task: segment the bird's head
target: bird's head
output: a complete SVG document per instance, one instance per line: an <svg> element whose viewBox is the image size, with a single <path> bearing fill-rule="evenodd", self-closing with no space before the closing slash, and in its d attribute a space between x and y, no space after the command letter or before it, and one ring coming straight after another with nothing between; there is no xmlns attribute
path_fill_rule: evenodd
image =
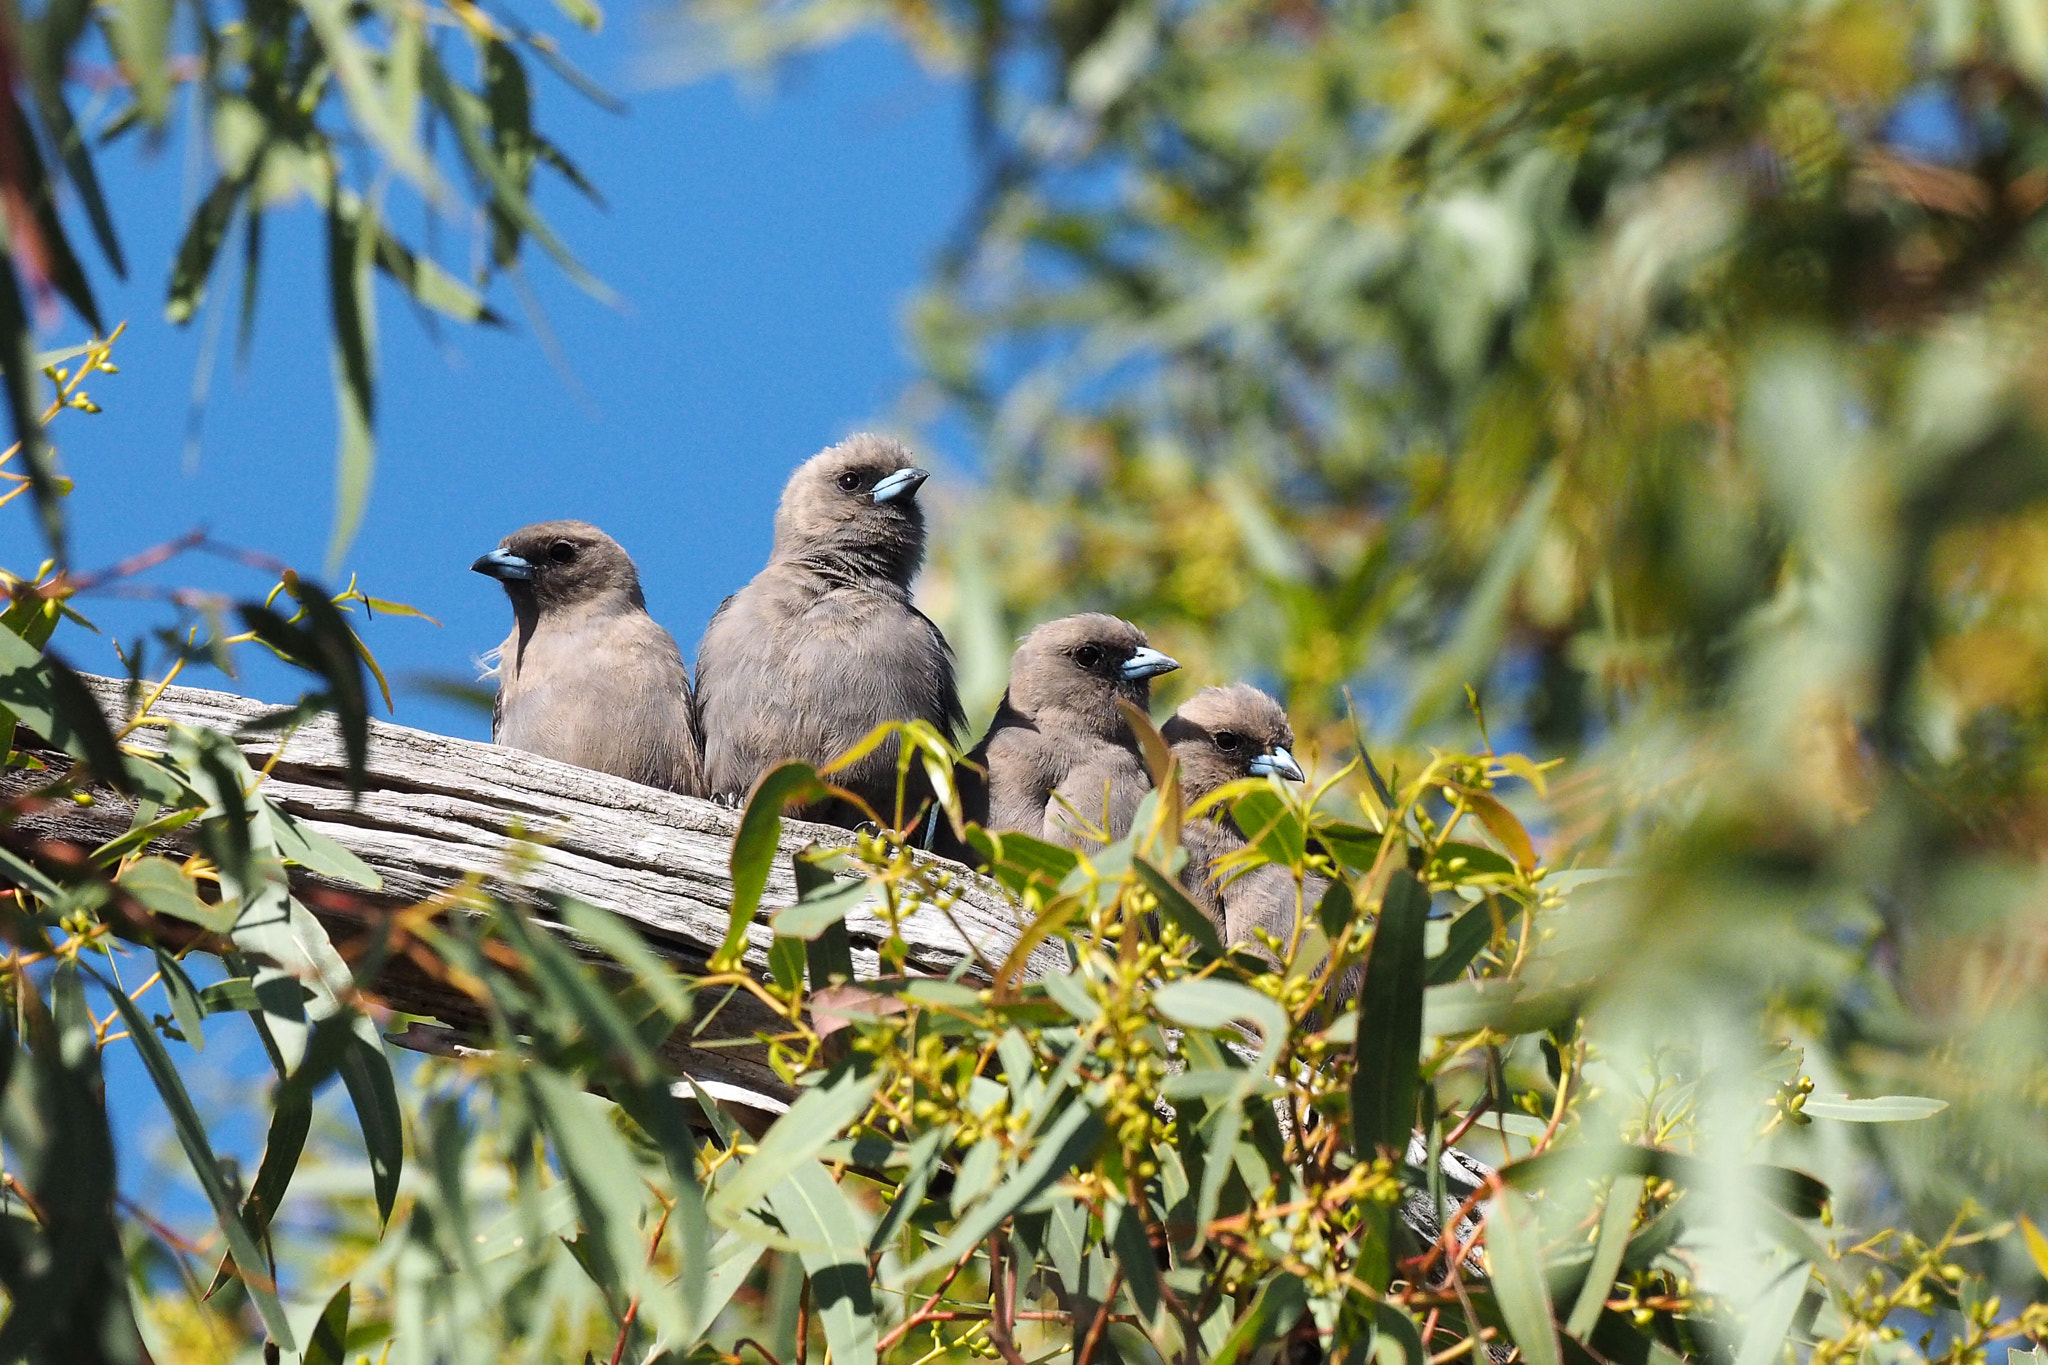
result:
<svg viewBox="0 0 2048 1365"><path fill-rule="evenodd" d="M1115 703L1119 697L1144 710L1149 708L1151 678L1178 669L1178 661L1149 646L1146 635L1132 624L1108 614L1086 613L1044 623L1026 636L1013 657L1010 690L1011 704L1026 716L1037 718L1058 711L1103 735L1119 735L1127 726Z"/></svg>
<svg viewBox="0 0 2048 1365"><path fill-rule="evenodd" d="M920 565L924 550L925 524L917 493L928 476L900 441L874 434L859 434L820 453L799 466L786 485L776 516L776 556L832 563L908 585Z"/></svg>
<svg viewBox="0 0 2048 1365"><path fill-rule="evenodd" d="M597 527L581 521L565 520L533 524L508 535L497 548L474 561L471 569L499 579L517 607L530 605L539 611L577 605L615 595L635 606L645 606L635 565L622 547Z"/></svg>
<svg viewBox="0 0 2048 1365"><path fill-rule="evenodd" d="M1290 751L1295 739L1286 715L1277 701L1251 685L1206 688L1187 700L1161 729L1177 760L1185 799L1193 804L1230 781L1269 774L1293 781L1305 781L1305 775Z"/></svg>

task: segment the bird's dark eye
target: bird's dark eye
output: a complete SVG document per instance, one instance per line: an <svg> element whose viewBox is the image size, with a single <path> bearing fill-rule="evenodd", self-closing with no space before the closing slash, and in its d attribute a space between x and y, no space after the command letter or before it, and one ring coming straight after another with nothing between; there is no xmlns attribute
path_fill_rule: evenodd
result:
<svg viewBox="0 0 2048 1365"><path fill-rule="evenodd" d="M1236 753L1242 746L1243 740L1237 733L1226 731L1219 731L1214 734L1213 741L1217 748L1226 753Z"/></svg>
<svg viewBox="0 0 2048 1365"><path fill-rule="evenodd" d="M836 483L841 490L848 492L853 492L860 489L862 482L862 476L858 473L849 471L838 476Z"/></svg>
<svg viewBox="0 0 2048 1365"><path fill-rule="evenodd" d="M554 563L565 564L572 562L575 558L577 553L576 547L572 542L565 540L558 540L550 545L548 552L549 557Z"/></svg>
<svg viewBox="0 0 2048 1365"><path fill-rule="evenodd" d="M1084 644L1075 651L1074 656L1077 663L1084 668L1094 668L1102 661L1102 650L1094 644Z"/></svg>

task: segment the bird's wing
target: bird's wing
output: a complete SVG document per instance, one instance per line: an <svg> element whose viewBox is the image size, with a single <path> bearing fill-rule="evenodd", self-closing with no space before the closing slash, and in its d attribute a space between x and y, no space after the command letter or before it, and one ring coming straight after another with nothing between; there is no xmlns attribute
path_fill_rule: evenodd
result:
<svg viewBox="0 0 2048 1365"><path fill-rule="evenodd" d="M925 627L934 643L938 685L945 722L944 727L950 737L958 735L966 726L966 717L959 697L953 652L949 642L938 625L912 606L912 615Z"/></svg>
<svg viewBox="0 0 2048 1365"><path fill-rule="evenodd" d="M696 661L695 678L695 698L701 725L701 706L706 689L707 667L708 660L706 646L711 640L714 632L739 595L735 593L726 597L713 612L707 621L700 643Z"/></svg>

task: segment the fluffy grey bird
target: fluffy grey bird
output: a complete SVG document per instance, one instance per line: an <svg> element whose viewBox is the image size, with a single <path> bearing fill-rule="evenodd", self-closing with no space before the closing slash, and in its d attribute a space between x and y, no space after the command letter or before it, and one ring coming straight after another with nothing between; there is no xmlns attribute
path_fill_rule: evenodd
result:
<svg viewBox="0 0 2048 1365"><path fill-rule="evenodd" d="M927 477L902 443L866 433L829 448L799 466L787 483L778 510L768 566L713 614L699 649L697 672L699 718L705 735L707 788L713 797L744 799L761 776L780 762L799 759L823 767L885 721L922 719L950 738L963 723L950 650L938 627L913 607L909 588L924 555L925 523L916 495ZM897 746L890 742L829 780L855 793L886 820L895 816ZM800 811L800 815L851 825L863 818L854 807ZM906 817L926 796L920 780L906 792Z"/></svg>
<svg viewBox="0 0 2048 1365"><path fill-rule="evenodd" d="M1043 624L1029 633L1013 656L1009 686L988 731L967 761L985 771L985 778L965 773L960 786L969 817L992 831L1019 831L1080 850L1124 836L1151 780L1136 739L1116 702L1120 698L1146 710L1152 678L1180 667L1175 660L1148 645L1144 632L1114 616L1084 613Z"/></svg>
<svg viewBox="0 0 2048 1365"><path fill-rule="evenodd" d="M498 690L493 710L493 742L687 794L702 795L702 755L686 666L673 638L648 615L636 568L621 546L597 527L578 521L551 521L517 530L470 567L500 580L513 607L514 629L497 652Z"/></svg>
<svg viewBox="0 0 2048 1365"><path fill-rule="evenodd" d="M1289 750L1295 739L1284 711L1274 699L1252 686L1242 684L1204 689L1187 700L1161 729L1176 758L1186 807L1190 808L1231 781L1265 775L1301 782L1306 777ZM1228 809L1214 808L1183 824L1182 842L1190 857L1181 878L1191 897L1209 913L1229 943L1253 942L1252 930L1264 927L1285 942L1294 930L1298 904L1312 912L1328 882L1312 876L1299 893L1290 870L1266 863L1234 875L1219 864L1249 842Z"/></svg>

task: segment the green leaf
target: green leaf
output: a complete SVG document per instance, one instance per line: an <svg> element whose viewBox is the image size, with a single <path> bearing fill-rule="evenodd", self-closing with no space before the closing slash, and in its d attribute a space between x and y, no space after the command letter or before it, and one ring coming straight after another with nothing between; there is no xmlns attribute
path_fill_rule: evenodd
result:
<svg viewBox="0 0 2048 1365"><path fill-rule="evenodd" d="M193 212L174 260L166 307L166 319L177 326L188 322L204 299L213 264L250 182L244 175L221 176Z"/></svg>
<svg viewBox="0 0 2048 1365"><path fill-rule="evenodd" d="M601 10L590 0L555 0L556 6L563 15L585 30L594 33L601 29L603 18Z"/></svg>
<svg viewBox="0 0 2048 1365"><path fill-rule="evenodd" d="M1646 1182L1641 1176L1619 1176L1611 1182L1588 1270L1565 1327L1569 1334L1583 1342L1594 1330L1627 1248Z"/></svg>
<svg viewBox="0 0 2048 1365"><path fill-rule="evenodd" d="M731 1226L801 1164L811 1160L846 1127L865 1113L879 1083L879 1076L857 1074L849 1068L839 1068L805 1093L769 1128L754 1153L723 1179L706 1205L712 1220Z"/></svg>
<svg viewBox="0 0 2048 1365"><path fill-rule="evenodd" d="M1291 1273L1281 1272L1263 1284L1254 1300L1237 1322L1221 1349L1209 1357L1208 1365L1234 1365L1241 1360L1247 1360L1259 1346L1282 1337L1292 1330L1307 1307L1307 1291L1303 1281Z"/></svg>
<svg viewBox="0 0 2048 1365"><path fill-rule="evenodd" d="M530 199L532 170L535 158L530 93L524 67L508 44L491 39L483 45L482 59L485 108L489 114L493 148L506 177L517 186L522 203ZM521 224L518 218L493 202L490 206L494 263L501 269L517 263Z"/></svg>
<svg viewBox="0 0 2048 1365"><path fill-rule="evenodd" d="M1512 877L1516 872L1516 866L1506 857L1491 849L1475 844L1452 841L1444 844L1438 849L1437 864L1444 878L1452 880L1467 880L1472 873L1500 877Z"/></svg>
<svg viewBox="0 0 2048 1365"><path fill-rule="evenodd" d="M94 695L80 677L54 653L40 651L12 632L0 628L0 703L22 724L74 758L89 765L95 778L133 795L143 787L137 780L142 763L123 754Z"/></svg>
<svg viewBox="0 0 2048 1365"><path fill-rule="evenodd" d="M1141 881L1153 895L1162 916L1181 932L1194 939L1201 955L1197 961L1221 960L1228 955L1214 922L1190 900L1177 882L1145 859L1134 859L1133 866Z"/></svg>
<svg viewBox="0 0 2048 1365"><path fill-rule="evenodd" d="M240 1215L240 1210L207 1138L206 1125L196 1111L179 1074L162 1045L126 993L102 980L101 984L118 1009L152 1081L165 1104L176 1135L201 1188L212 1207L229 1252L240 1271L240 1277L270 1336L285 1350L296 1350L295 1341L266 1268L267 1264Z"/></svg>
<svg viewBox="0 0 2048 1365"><path fill-rule="evenodd" d="M934 1270L951 1266L1018 1209L1092 1154L1104 1131L1100 1118L1083 1103L1074 1102L1038 1137L1030 1155L1003 1183L961 1217L943 1241L900 1273L899 1282L909 1283Z"/></svg>
<svg viewBox="0 0 2048 1365"><path fill-rule="evenodd" d="M394 1206L403 1168L403 1121L388 1053L374 1020L355 1012L349 1020L349 1035L340 1060L341 1075L356 1114L372 1176L374 1194L382 1225L389 1222Z"/></svg>
<svg viewBox="0 0 2048 1365"><path fill-rule="evenodd" d="M114 1216L116 1181L114 1141L107 1122L104 1079L92 1020L76 967L64 965L49 979L50 1009L34 989L24 989L0 1023L0 1138L6 1144L8 1172L33 1198L37 1216L31 1220L13 1198L0 1222L0 1277L7 1289L10 1310L0 1329L0 1359L107 1365L134 1365L145 1357L132 1319L119 1229ZM26 1025L30 1047L24 1054L9 1024L17 1011Z"/></svg>
<svg viewBox="0 0 2048 1365"><path fill-rule="evenodd" d="M805 964L811 991L821 991L839 983L851 983L855 976L850 940L842 915L826 911L818 915L820 921L805 942ZM834 897L836 884L831 869L838 862L834 856L812 845L791 858L800 904L810 900L815 913L821 902ZM864 879L859 885L863 896L871 889Z"/></svg>
<svg viewBox="0 0 2048 1365"><path fill-rule="evenodd" d="M1516 1345L1528 1365L1563 1365L1544 1276L1540 1229L1536 1212L1522 1193L1509 1188L1496 1197L1486 1224L1487 1267L1498 1304Z"/></svg>
<svg viewBox="0 0 2048 1365"><path fill-rule="evenodd" d="M200 1001L207 1014L261 1010L262 1004L250 978L234 977L209 985L200 992Z"/></svg>
<svg viewBox="0 0 2048 1365"><path fill-rule="evenodd" d="M750 1234L751 1229L741 1228L729 1232L712 1247L708 1257L710 1264L705 1293L697 1308L696 1322L709 1326L744 1285L767 1248L765 1244Z"/></svg>
<svg viewBox="0 0 2048 1365"><path fill-rule="evenodd" d="M1895 1095L1858 1099L1809 1095L1802 1103L1800 1112L1810 1116L1849 1122L1880 1123L1912 1121L1930 1117L1948 1108L1947 1101L1926 1097Z"/></svg>
<svg viewBox="0 0 2048 1365"><path fill-rule="evenodd" d="M350 1313L351 1284L344 1283L332 1295L313 1328L303 1358L303 1365L347 1365L347 1330Z"/></svg>
<svg viewBox="0 0 2048 1365"><path fill-rule="evenodd" d="M866 1250L869 1256L879 1255L908 1222L922 1204L931 1180L942 1164L942 1148L947 1136L947 1129L935 1129L922 1135L909 1149L906 1171L893 1199L872 1233Z"/></svg>
<svg viewBox="0 0 2048 1365"><path fill-rule="evenodd" d="M1316 826L1314 833L1316 839L1344 869L1354 874L1368 872L1376 863L1385 838L1380 833L1367 827L1343 822L1324 822Z"/></svg>
<svg viewBox="0 0 2048 1365"><path fill-rule="evenodd" d="M2048 1238L2030 1218L2023 1214L2018 1219L2027 1252L2037 1271L2044 1279L2048 1279Z"/></svg>
<svg viewBox="0 0 2048 1365"><path fill-rule="evenodd" d="M196 883L185 875L178 865L164 858L152 855L138 859L118 877L116 884L151 912L195 924L215 933L226 933L232 929L237 916L237 907L231 903L208 904L200 899Z"/></svg>
<svg viewBox="0 0 2048 1365"><path fill-rule="evenodd" d="M117 276L126 279L126 264L99 184L87 141L63 95L71 53L84 33L94 7L86 0L55 0L26 23L25 64L32 79L37 108L69 183L78 193L100 247Z"/></svg>
<svg viewBox="0 0 2048 1365"><path fill-rule="evenodd" d="M730 861L733 896L726 937L709 965L713 972L732 971L739 965L747 940L747 933L763 892L780 842L783 809L792 802L824 800L827 788L812 765L794 762L781 765L762 776L749 800L733 843Z"/></svg>
<svg viewBox="0 0 2048 1365"><path fill-rule="evenodd" d="M1231 804L1234 818L1249 840L1271 863L1290 868L1300 867L1305 857L1308 834L1299 812L1268 785L1248 790Z"/></svg>
<svg viewBox="0 0 2048 1365"><path fill-rule="evenodd" d="M179 1030L187 1043L197 1051L204 1050L202 1022L206 1012L189 978L177 961L160 947L154 947L152 952Z"/></svg>
<svg viewBox="0 0 2048 1365"><path fill-rule="evenodd" d="M594 944L626 969L667 1018L679 1024L690 1016L692 987L674 967L650 949L646 940L627 922L613 912L570 897L551 894L544 899L549 911L578 935Z"/></svg>
<svg viewBox="0 0 2048 1365"><path fill-rule="evenodd" d="M16 140L14 167L19 179L18 190L27 201L33 217L33 230L41 239L49 280L97 336L106 332L89 281L71 246L55 207L55 186L50 178L26 113L10 92L9 99Z"/></svg>
<svg viewBox="0 0 2048 1365"><path fill-rule="evenodd" d="M1235 1152L1244 1124L1244 1101L1234 1094L1213 1107L1208 1116L1192 1130L1201 1154L1200 1182L1196 1190L1195 1227L1189 1250L1190 1255L1199 1252L1206 1243L1207 1230L1217 1216L1223 1188L1234 1165Z"/></svg>
<svg viewBox="0 0 2048 1365"><path fill-rule="evenodd" d="M1371 1160L1380 1149L1389 1149L1398 1157L1405 1152L1414 1127L1421 1043L1424 970L1423 941L1430 896L1411 873L1397 870L1389 881L1367 962L1360 1000L1350 1101L1354 1150L1362 1160Z"/></svg>
<svg viewBox="0 0 2048 1365"><path fill-rule="evenodd" d="M417 254L381 227L377 237L375 257L377 266L395 281L420 305L459 322L496 327L505 327L505 320L487 305L481 295L446 270L430 256ZM411 608L402 608L404 614L424 615Z"/></svg>
<svg viewBox="0 0 2048 1365"><path fill-rule="evenodd" d="M1113 1201L1105 1215L1106 1242L1124 1272L1126 1286L1141 1317L1149 1321L1157 1314L1161 1300L1161 1281L1153 1247L1142 1219L1136 1207L1126 1202Z"/></svg>
<svg viewBox="0 0 2048 1365"><path fill-rule="evenodd" d="M1777 1277L1753 1307L1733 1365L1775 1365L1805 1295L1810 1276L1810 1267L1804 1260L1796 1260Z"/></svg>
<svg viewBox="0 0 2048 1365"><path fill-rule="evenodd" d="M799 1162L766 1197L785 1234L795 1242L811 1288L812 1303L819 1316L833 1361L853 1365L871 1365L877 1358L876 1314L866 1256L867 1220L844 1195L828 1170L814 1159Z"/></svg>
<svg viewBox="0 0 2048 1365"><path fill-rule="evenodd" d="M337 183L330 193L327 217L327 263L336 399L339 418L335 519L326 561L329 574L336 573L366 511L375 458L373 429L375 416L374 358L376 347L374 299L368 269L375 242L374 211L366 206L356 213L349 213ZM338 4L339 0L304 0L309 16ZM351 748L351 782L360 784L360 769Z"/></svg>
<svg viewBox="0 0 2048 1365"><path fill-rule="evenodd" d="M1350 886L1341 878L1329 884L1318 901L1315 913L1317 925L1326 937L1333 941L1339 937L1357 914L1356 902Z"/></svg>
<svg viewBox="0 0 2048 1365"><path fill-rule="evenodd" d="M260 1243L280 1207L303 1152L312 1122L311 1093L303 1087L280 1085L276 1091L263 1153L255 1176L242 1203L242 1217L252 1238ZM230 1256L224 1257L207 1292L208 1298L219 1291L231 1278L236 1261Z"/></svg>
<svg viewBox="0 0 2048 1365"><path fill-rule="evenodd" d="M1021 898L1035 885L1044 893L1056 889L1079 865L1079 856L1074 851L1032 836L1014 831L990 832L976 828L969 831L967 840L999 883Z"/></svg>
<svg viewBox="0 0 2048 1365"><path fill-rule="evenodd" d="M1039 983L1049 998L1074 1019L1083 1023L1090 1023L1101 1015L1101 1005L1077 976L1070 973L1056 973L1042 978Z"/></svg>
<svg viewBox="0 0 2048 1365"><path fill-rule="evenodd" d="M647 1254L638 1223L648 1198L630 1149L601 1112L602 1102L588 1095L569 1077L549 1067L532 1065L519 1072L522 1085L575 1197L580 1222L587 1235L587 1251L600 1266L599 1284L622 1287L639 1282Z"/></svg>
<svg viewBox="0 0 2048 1365"><path fill-rule="evenodd" d="M442 66L431 44L422 49L420 69L422 94L445 116L456 134L466 164L493 189L492 207L538 243L580 287L603 303L613 302L612 292L592 276L577 262L553 231L532 211L520 179L501 161L485 134L489 113L482 100L454 83Z"/></svg>
<svg viewBox="0 0 2048 1365"><path fill-rule="evenodd" d="M297 818L280 811L272 823L279 855L286 860L324 877L346 882L373 891L382 889L382 876L353 853L331 838Z"/></svg>
<svg viewBox="0 0 2048 1365"><path fill-rule="evenodd" d="M1289 1038L1288 1016L1278 1002L1246 986L1211 978L1177 980L1153 992L1152 1005L1163 1017L1189 1028L1216 1029L1241 1018L1255 1022L1261 1033L1258 1073L1244 1072L1240 1095L1249 1094L1259 1080L1271 1075Z"/></svg>
<svg viewBox="0 0 2048 1365"><path fill-rule="evenodd" d="M169 0L115 0L111 7L112 21L106 27L107 36L135 95L135 106L141 118L154 127L162 124L167 114L173 80L168 48L173 7Z"/></svg>
<svg viewBox="0 0 2048 1365"><path fill-rule="evenodd" d="M803 891L797 903L776 912L771 920L776 934L807 941L816 939L829 926L841 924L846 916L866 902L873 891L873 884L865 878L852 881L840 881L826 874L821 886Z"/></svg>
<svg viewBox="0 0 2048 1365"><path fill-rule="evenodd" d="M68 556L61 500L70 485L58 475L41 423L34 339L22 296L12 251L0 255L0 380L4 380L5 394L12 429L21 449L34 505L53 558L63 565Z"/></svg>
<svg viewBox="0 0 2048 1365"><path fill-rule="evenodd" d="M391 102L376 77L377 55L357 36L349 7L341 0L300 0L299 8L305 14L326 55L347 104L352 128L372 141L388 163L433 202L446 193L427 156L408 128L400 127L393 118Z"/></svg>
<svg viewBox="0 0 2048 1365"><path fill-rule="evenodd" d="M607 1062L635 1084L646 1084L662 1077L661 1067L647 1042L615 993L553 936L536 930L519 910L507 909L495 916L494 922L506 941L518 951L547 1000L571 1036L564 1043L586 1034L594 1038L607 1056Z"/></svg>
<svg viewBox="0 0 2048 1365"><path fill-rule="evenodd" d="M1683 1186L1713 1188L1714 1179L1701 1160L1675 1152L1630 1144L1616 1143L1592 1153L1576 1147L1549 1149L1499 1168L1501 1181L1520 1189L1542 1189L1551 1175L1561 1170L1582 1174L1592 1171L1670 1181ZM1780 1208L1800 1219L1820 1216L1830 1196L1828 1186L1809 1174L1784 1167L1765 1165L1754 1168L1750 1183Z"/></svg>
<svg viewBox="0 0 2048 1365"><path fill-rule="evenodd" d="M1487 792L1471 788L1460 788L1460 795L1471 811L1512 856L1516 865L1525 872L1535 869L1537 857L1528 833L1519 820L1504 804Z"/></svg>
<svg viewBox="0 0 2048 1365"><path fill-rule="evenodd" d="M1411 1316L1398 1305L1382 1299L1373 1302L1373 1323L1375 1330L1380 1336L1392 1339L1401 1349L1406 1365L1425 1365L1428 1355L1423 1344L1419 1326Z"/></svg>
<svg viewBox="0 0 2048 1365"><path fill-rule="evenodd" d="M1470 908L1452 922L1445 948L1442 953L1428 961L1424 974L1425 986L1440 986L1459 979L1475 957L1491 940L1494 924L1492 910L1483 902Z"/></svg>
<svg viewBox="0 0 2048 1365"><path fill-rule="evenodd" d="M1512 1036L1540 1032L1565 1025L1578 1016L1586 995L1585 987L1570 987L1524 995L1519 981L1498 979L1480 982L1460 980L1429 988L1425 998L1423 1033L1433 1037L1472 1032L1487 1027Z"/></svg>

